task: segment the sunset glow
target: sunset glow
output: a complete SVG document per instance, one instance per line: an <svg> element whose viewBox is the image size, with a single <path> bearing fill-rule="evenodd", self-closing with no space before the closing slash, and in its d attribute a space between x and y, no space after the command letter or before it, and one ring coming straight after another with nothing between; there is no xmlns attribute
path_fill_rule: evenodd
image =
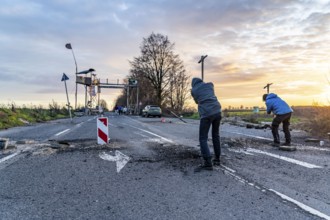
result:
<svg viewBox="0 0 330 220"><path fill-rule="evenodd" d="M49 1L5 0L1 2L0 15L0 103L30 104L46 106L53 100L64 106L66 99L63 83L60 81L63 71L69 76L68 87L71 103L73 103L75 87L74 79L75 67L71 52L63 46L67 43L71 43L76 56L79 70L95 68L98 77L113 82L121 81L128 75L130 67L128 61L140 55L140 46L143 38L148 37L152 32L167 35L171 42L175 43L175 52L184 62L188 74L192 77L200 77L201 68L198 62L201 55L208 55L204 64L205 81L210 81L215 84L216 92L222 106L264 106L261 97L266 91L263 87L268 83L272 83L270 91L276 93L291 105L310 105L314 103L329 105L330 95L329 85L330 73L329 61L330 45L330 2L323 0L292 0L280 1L276 0L258 1L251 0L241 1L232 0L188 1L80 1L76 0L64 1ZM120 92L119 90L103 90L101 96L110 106ZM82 85L79 89L79 104L84 102L84 90Z"/></svg>

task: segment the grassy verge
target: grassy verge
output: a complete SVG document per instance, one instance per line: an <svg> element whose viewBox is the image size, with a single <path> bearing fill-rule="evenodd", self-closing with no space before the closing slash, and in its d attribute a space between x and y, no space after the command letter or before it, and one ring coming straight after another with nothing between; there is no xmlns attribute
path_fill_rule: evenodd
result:
<svg viewBox="0 0 330 220"><path fill-rule="evenodd" d="M192 113L191 113L187 115L183 115L184 118L191 119L199 119L199 113L198 112L194 112Z"/></svg>
<svg viewBox="0 0 330 220"><path fill-rule="evenodd" d="M20 126L30 123L41 122L68 117L68 112L66 109L62 108L54 108L51 104L52 108L46 109L39 107L33 107L29 108L25 107L21 108L13 105L11 107L5 106L0 106L0 129L6 129L11 127Z"/></svg>
<svg viewBox="0 0 330 220"><path fill-rule="evenodd" d="M328 133L330 133L330 106L309 106L311 107L307 107L303 108L299 107L294 108L294 114L301 118L302 118L301 123L300 124L303 130L305 130L315 136L322 137L328 137Z"/></svg>

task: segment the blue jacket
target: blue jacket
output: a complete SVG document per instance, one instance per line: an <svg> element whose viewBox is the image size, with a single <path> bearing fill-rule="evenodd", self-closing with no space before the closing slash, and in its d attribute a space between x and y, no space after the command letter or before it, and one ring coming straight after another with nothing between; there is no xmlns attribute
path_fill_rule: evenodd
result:
<svg viewBox="0 0 330 220"><path fill-rule="evenodd" d="M293 111L289 105L283 100L280 98L275 94L274 93L270 93L269 95L268 93L266 100L267 112L269 115L272 111L275 115L281 115L289 113Z"/></svg>
<svg viewBox="0 0 330 220"><path fill-rule="evenodd" d="M221 112L221 106L216 97L214 91L214 87L213 83L207 83L203 82L200 78L193 78L192 81L192 87L191 94L194 99L195 103L198 104L198 111L200 115L200 118L204 118Z"/></svg>

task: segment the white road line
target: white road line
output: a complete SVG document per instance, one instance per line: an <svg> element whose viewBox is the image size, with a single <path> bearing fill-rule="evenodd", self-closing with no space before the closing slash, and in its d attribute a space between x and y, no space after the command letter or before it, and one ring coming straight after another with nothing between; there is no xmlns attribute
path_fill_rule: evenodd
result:
<svg viewBox="0 0 330 220"><path fill-rule="evenodd" d="M229 171L233 173L237 172L236 171L224 165L221 165L222 167Z"/></svg>
<svg viewBox="0 0 330 220"><path fill-rule="evenodd" d="M17 153L14 153L8 156L1 159L0 158L0 163L4 162L18 155L20 152L15 152Z"/></svg>
<svg viewBox="0 0 330 220"><path fill-rule="evenodd" d="M222 130L224 132L235 134L246 136L255 138L264 140L268 140L273 141L273 139L269 138L267 138L259 136L251 135L238 132L233 132Z"/></svg>
<svg viewBox="0 0 330 220"><path fill-rule="evenodd" d="M87 122L91 121L97 118L99 116L95 116L92 118L87 120Z"/></svg>
<svg viewBox="0 0 330 220"><path fill-rule="evenodd" d="M269 156L286 161L294 164L302 166L308 168L323 168L323 167L309 163L305 162L290 158L283 156L278 155L271 153L259 150L258 149L248 148L247 151L249 152L263 154Z"/></svg>
<svg viewBox="0 0 330 220"><path fill-rule="evenodd" d="M223 130L223 132L225 132L235 134L241 135L254 138L258 139L265 140L273 141L273 139L269 138L267 138L259 136L251 135L243 133L238 132L234 132L228 131ZM299 144L296 145L299 146L299 149L311 150L315 150L324 151L330 152L330 150L328 149L321 148L312 146L306 146Z"/></svg>
<svg viewBox="0 0 330 220"><path fill-rule="evenodd" d="M305 146L301 145L303 146L299 146L299 149L306 150L316 150L330 152L330 149L321 148L312 146Z"/></svg>
<svg viewBox="0 0 330 220"><path fill-rule="evenodd" d="M80 126L84 123L82 122L78 124L77 123L76 127L82 127Z"/></svg>
<svg viewBox="0 0 330 220"><path fill-rule="evenodd" d="M327 220L330 220L330 216L327 215L317 210L302 203L287 196L272 189L270 189L268 190L273 192L279 196L283 199L293 203L300 207L302 209L308 212L321 218L323 218Z"/></svg>
<svg viewBox="0 0 330 220"><path fill-rule="evenodd" d="M140 132L135 132L133 133L141 136L145 138L149 138L149 136L147 136Z"/></svg>
<svg viewBox="0 0 330 220"><path fill-rule="evenodd" d="M172 140L168 139L156 134L151 132L137 127L130 125L128 125L132 127L140 130L147 133L160 138L163 140L164 140L170 143L174 143Z"/></svg>
<svg viewBox="0 0 330 220"><path fill-rule="evenodd" d="M300 202L275 190L271 189L267 189L262 187L257 186L255 183L250 182L250 181L245 179L237 174L235 174L236 171L229 168L225 166L221 165L220 169L224 171L225 173L226 174L231 176L238 181L244 184L246 184L259 190L262 192L270 191L281 197L283 199L290 202L295 204L302 209L312 214L313 215L323 218L327 220L330 220L330 216L327 215L319 211Z"/></svg>
<svg viewBox="0 0 330 220"><path fill-rule="evenodd" d="M58 136L64 133L69 131L71 129L67 129L65 130L60 132L54 135L57 136Z"/></svg>
<svg viewBox="0 0 330 220"><path fill-rule="evenodd" d="M232 149L228 148L229 151L237 153L242 153L248 155L255 155L244 150L240 150Z"/></svg>

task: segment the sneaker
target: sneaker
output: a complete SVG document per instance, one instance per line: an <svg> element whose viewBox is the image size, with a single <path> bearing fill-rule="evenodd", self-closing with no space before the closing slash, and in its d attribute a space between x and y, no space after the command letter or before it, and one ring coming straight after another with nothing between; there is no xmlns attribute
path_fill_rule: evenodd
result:
<svg viewBox="0 0 330 220"><path fill-rule="evenodd" d="M200 165L194 169L194 172L200 172L204 170L212 171L213 170L213 166L211 165Z"/></svg>
<svg viewBox="0 0 330 220"><path fill-rule="evenodd" d="M284 143L280 146L291 146L291 143Z"/></svg>
<svg viewBox="0 0 330 220"><path fill-rule="evenodd" d="M220 166L220 159L213 159L212 162L214 166Z"/></svg>

